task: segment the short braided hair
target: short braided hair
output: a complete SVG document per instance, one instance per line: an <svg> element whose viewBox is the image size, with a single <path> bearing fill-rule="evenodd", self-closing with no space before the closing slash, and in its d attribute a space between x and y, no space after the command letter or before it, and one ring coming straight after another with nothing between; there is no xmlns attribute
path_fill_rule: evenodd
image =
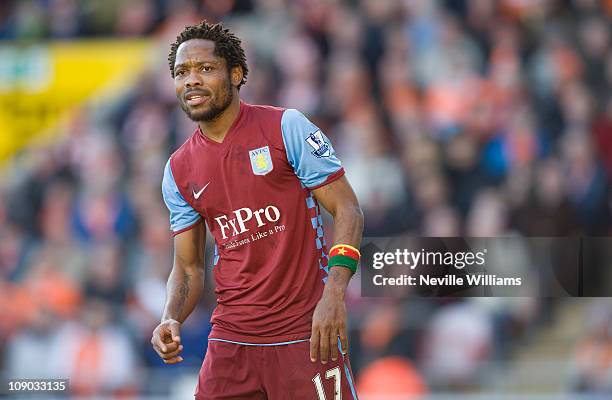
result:
<svg viewBox="0 0 612 400"><path fill-rule="evenodd" d="M248 73L248 68L245 53L241 45L241 40L228 29L225 29L221 23L211 24L204 20L196 25L188 26L178 35L175 42L171 44L168 58L169 66L172 78L174 78L174 68L178 47L184 42L193 39L200 39L209 40L215 43L215 49L214 54L226 60L228 70L238 66L242 67L243 78L238 86L238 90L245 83Z"/></svg>

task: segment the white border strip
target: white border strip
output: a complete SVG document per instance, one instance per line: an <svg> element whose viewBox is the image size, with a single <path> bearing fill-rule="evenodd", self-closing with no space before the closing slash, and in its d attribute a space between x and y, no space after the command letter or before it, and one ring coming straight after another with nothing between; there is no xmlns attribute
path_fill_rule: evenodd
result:
<svg viewBox="0 0 612 400"><path fill-rule="evenodd" d="M291 341L274 343L262 344L250 343L233 341L229 340L214 338L210 338L207 340L212 341L217 341L230 343L249 346L275 346L286 345L304 342L308 341L311 339L306 339Z"/></svg>

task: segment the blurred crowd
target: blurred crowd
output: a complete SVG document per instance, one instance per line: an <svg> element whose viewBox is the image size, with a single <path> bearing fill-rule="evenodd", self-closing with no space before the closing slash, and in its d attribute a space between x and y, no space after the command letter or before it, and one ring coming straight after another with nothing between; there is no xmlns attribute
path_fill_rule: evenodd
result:
<svg viewBox="0 0 612 400"><path fill-rule="evenodd" d="M612 393L612 301L608 298L595 300L586 312L585 325L585 333L575 346L571 377L570 381L573 388L578 392Z"/></svg>
<svg viewBox="0 0 612 400"><path fill-rule="evenodd" d="M205 19L224 22L243 38L251 74L240 96L248 102L299 108L330 137L362 205L366 220L365 235L488 236L519 234L529 236L610 235L612 226L609 190L612 174L612 2L592 0L497 1L285 0L104 0L8 0L0 4L0 39L29 43L50 39L147 36L155 41L159 59L123 95L111 102L84 105L65 127L62 137L50 146L27 148L7 163L0 182L0 367L6 377L70 377L74 393L167 394L175 377L196 372L205 354L209 315L215 304L209 270L203 303L185 325L182 338L186 353L182 366L164 366L149 346L150 334L160 318L165 298L165 282L171 266L172 242L160 188L163 168L168 157L194 130L177 105L166 59L169 45L184 26ZM358 281L354 278L349 295L352 361L359 389L365 394L474 390L485 386L487 363L507 360L518 342L552 318L557 302L533 298L387 301L360 298ZM608 344L607 373L584 367L571 390L604 391L612 388L611 358ZM592 322L589 335L610 338L609 319L606 326ZM587 341L577 359L597 350ZM606 266L606 257L595 264Z"/></svg>

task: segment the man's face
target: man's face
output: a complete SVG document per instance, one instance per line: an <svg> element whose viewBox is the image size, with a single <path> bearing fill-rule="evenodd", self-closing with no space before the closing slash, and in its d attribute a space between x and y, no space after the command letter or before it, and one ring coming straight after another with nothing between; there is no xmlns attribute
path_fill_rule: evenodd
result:
<svg viewBox="0 0 612 400"><path fill-rule="evenodd" d="M217 118L231 103L233 99L233 89L226 61L214 54L215 45L212 41L200 39L191 39L181 44L177 50L174 68L174 80L177 97L182 108L192 121L211 121Z"/></svg>

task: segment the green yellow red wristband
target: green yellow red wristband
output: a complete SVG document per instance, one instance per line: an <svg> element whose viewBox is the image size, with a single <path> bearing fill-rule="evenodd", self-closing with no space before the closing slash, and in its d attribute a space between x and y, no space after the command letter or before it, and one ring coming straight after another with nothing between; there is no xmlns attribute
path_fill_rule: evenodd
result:
<svg viewBox="0 0 612 400"><path fill-rule="evenodd" d="M344 255L358 260L360 258L360 254L359 250L354 247L350 245L342 244L335 244L330 250L330 256L339 255Z"/></svg>
<svg viewBox="0 0 612 400"><path fill-rule="evenodd" d="M360 256L360 252L354 247L349 245L341 244L337 244L332 247L329 254L329 267L337 266L341 266L350 269L353 273L356 272L358 263Z"/></svg>

